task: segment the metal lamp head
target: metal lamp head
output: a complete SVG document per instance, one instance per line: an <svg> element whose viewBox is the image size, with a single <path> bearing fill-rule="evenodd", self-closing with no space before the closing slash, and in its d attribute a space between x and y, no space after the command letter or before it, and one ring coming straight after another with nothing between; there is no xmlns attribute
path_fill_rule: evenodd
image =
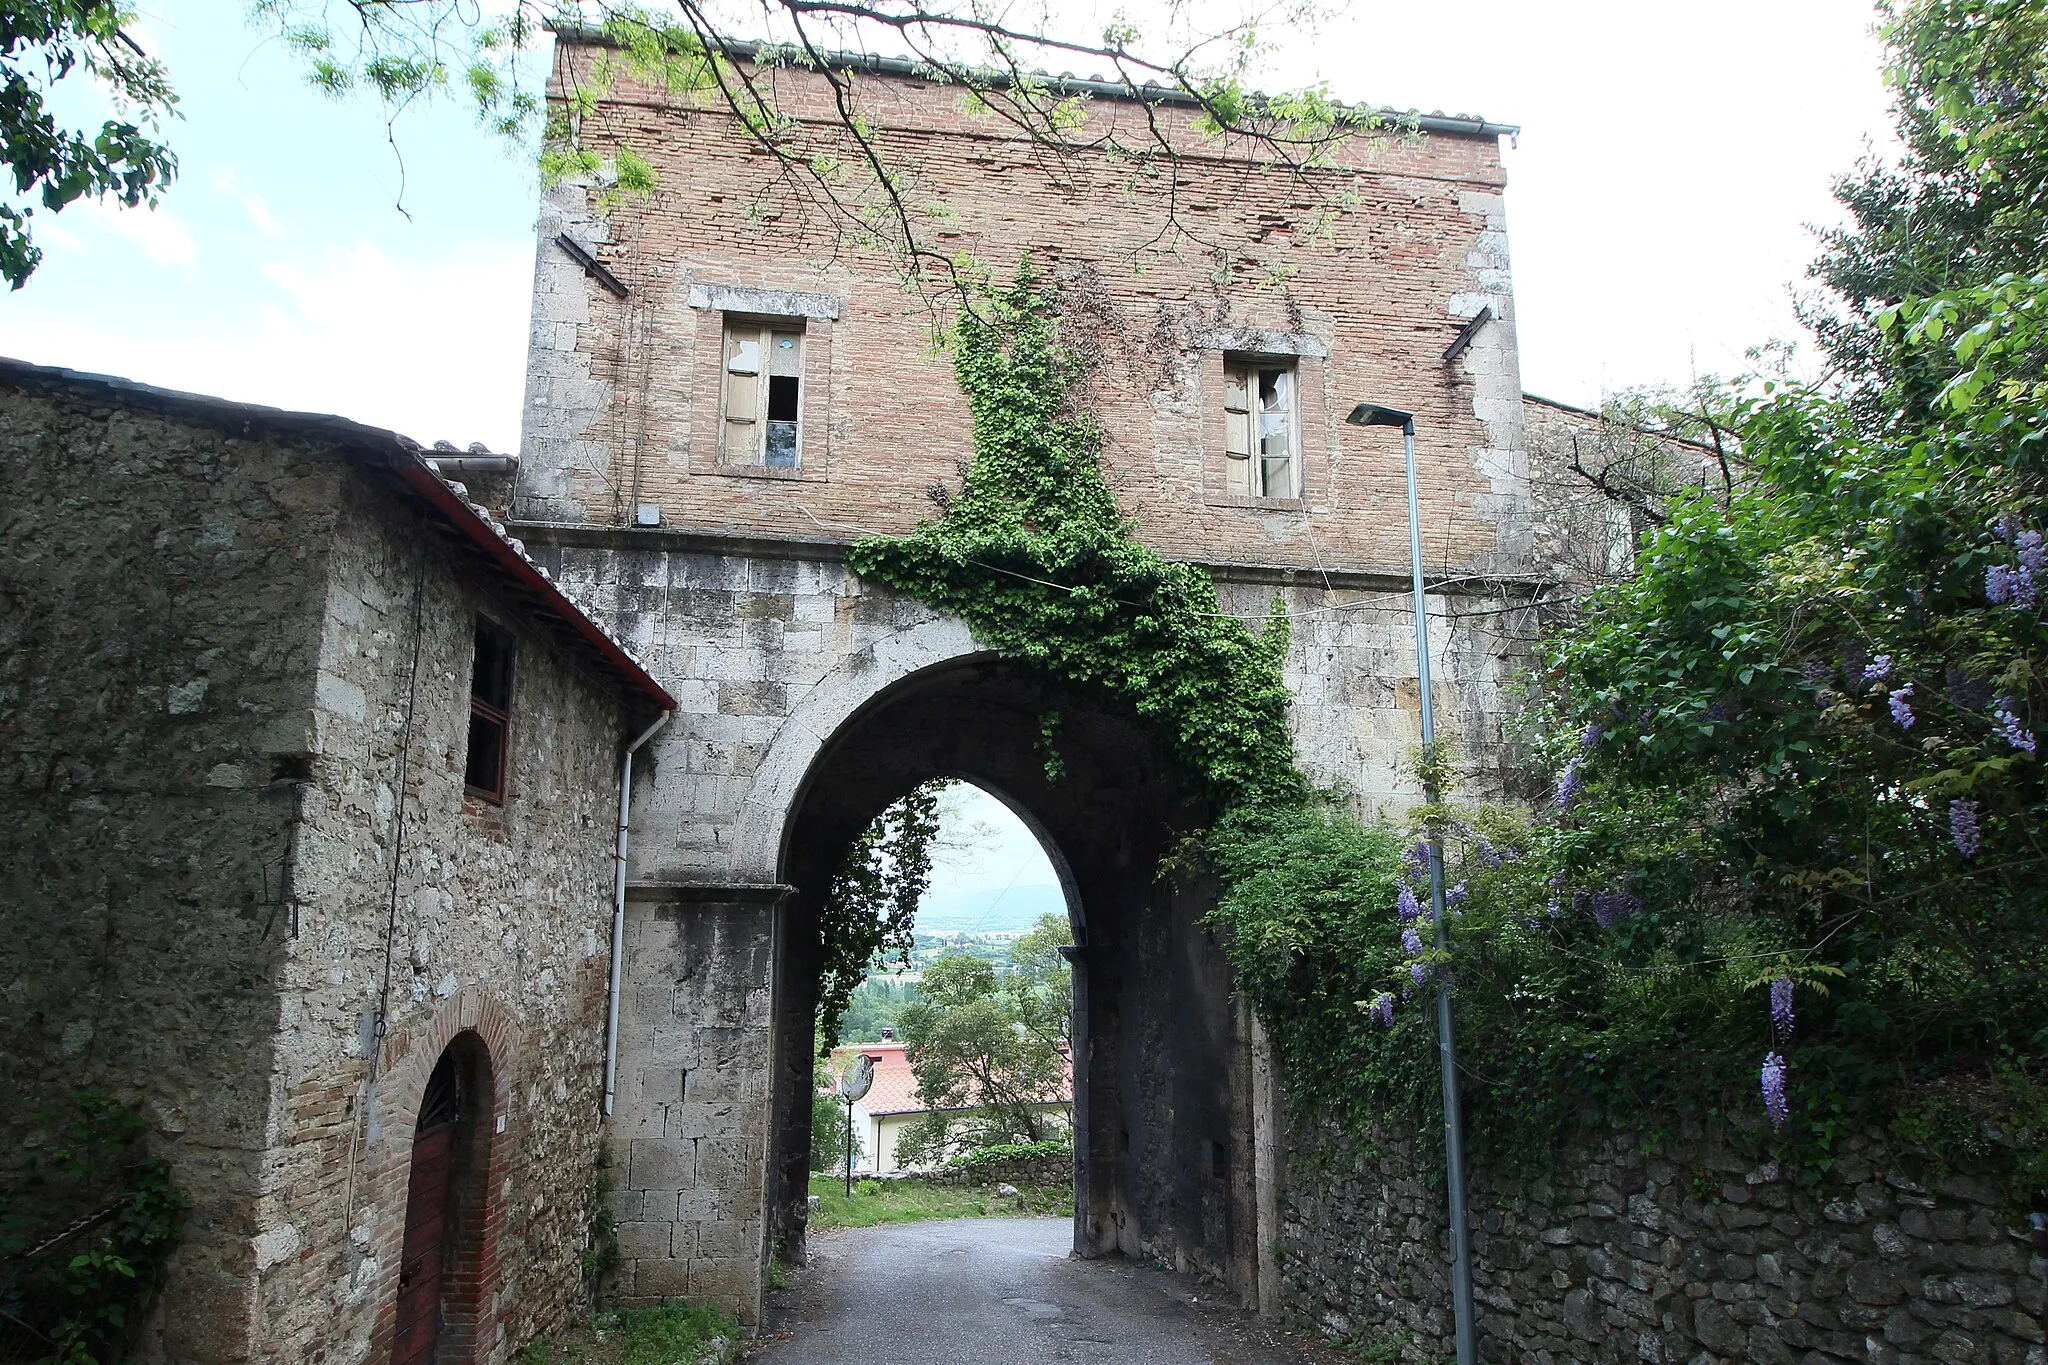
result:
<svg viewBox="0 0 2048 1365"><path fill-rule="evenodd" d="M1348 424L1359 426L1390 426L1411 429L1415 420L1413 413L1368 402L1362 402L1357 405L1345 419Z"/></svg>

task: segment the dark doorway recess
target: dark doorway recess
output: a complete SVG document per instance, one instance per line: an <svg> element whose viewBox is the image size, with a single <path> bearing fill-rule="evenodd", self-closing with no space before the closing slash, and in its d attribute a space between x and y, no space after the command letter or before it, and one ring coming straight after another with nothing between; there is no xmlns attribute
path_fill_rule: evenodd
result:
<svg viewBox="0 0 2048 1365"><path fill-rule="evenodd" d="M393 1333L392 1365L461 1365L473 1359L481 1296L492 1090L489 1057L476 1033L459 1034L437 1060L421 1101L412 1149Z"/></svg>
<svg viewBox="0 0 2048 1365"><path fill-rule="evenodd" d="M1201 918L1214 902L1208 888L1187 888L1159 875L1161 861L1183 835L1206 822L1154 732L1122 703L1098 691L1051 682L984 655L935 667L882 691L830 737L807 775L784 831L781 880L795 888L778 933L776 1087L770 1204L776 1250L787 1259L802 1259L808 1169L812 1034L818 968L814 917L835 865L857 833L888 804L934 776L962 778L1008 803L1043 843L1065 891L1073 937L1077 1255L1137 1254L1222 1279L1248 1298L1256 1291L1257 1244L1248 1027L1232 994L1228 967ZM1041 726L1054 711L1060 775L1049 778Z"/></svg>

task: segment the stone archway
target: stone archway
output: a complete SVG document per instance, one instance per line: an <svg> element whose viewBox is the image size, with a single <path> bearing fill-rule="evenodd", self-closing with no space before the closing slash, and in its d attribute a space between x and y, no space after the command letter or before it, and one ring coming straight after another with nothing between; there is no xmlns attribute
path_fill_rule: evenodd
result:
<svg viewBox="0 0 2048 1365"><path fill-rule="evenodd" d="M1041 839L1062 878L1074 933L1076 1084L1076 1253L1141 1255L1221 1279L1248 1300L1256 1293L1259 1235L1250 1039L1220 952L1200 922L1211 900L1158 875L1161 862L1180 838L1205 822L1154 734L1128 710L1100 693L1050 682L985 654L937 664L893 682L848 714L816 751L782 821L778 881L789 889L778 928L774 986L776 1067L767 1198L773 1243L786 1256L801 1256L808 1175L810 1056L819 962L812 923L838 857L874 815L923 780L946 776L963 778L1007 801ZM1058 778L1050 776L1040 734L1047 713L1058 712Z"/></svg>

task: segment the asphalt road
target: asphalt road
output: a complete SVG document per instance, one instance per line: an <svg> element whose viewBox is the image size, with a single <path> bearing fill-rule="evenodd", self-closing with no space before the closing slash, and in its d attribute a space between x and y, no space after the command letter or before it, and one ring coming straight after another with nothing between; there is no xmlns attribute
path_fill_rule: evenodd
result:
<svg viewBox="0 0 2048 1365"><path fill-rule="evenodd" d="M1038 1365L1061 1360L1107 1365L1303 1365L1349 1359L1281 1335L1233 1305L1206 1299L1204 1290L1181 1277L1118 1260L1071 1260L1071 1224L1065 1219L970 1219L813 1233L808 1241L812 1260L792 1288L772 1295L767 1343L747 1359L764 1365Z"/></svg>

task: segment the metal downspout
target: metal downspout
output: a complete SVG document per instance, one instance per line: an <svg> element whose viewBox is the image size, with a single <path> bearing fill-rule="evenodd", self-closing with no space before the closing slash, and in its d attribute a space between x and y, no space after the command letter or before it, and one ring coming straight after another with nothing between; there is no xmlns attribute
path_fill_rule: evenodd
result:
<svg viewBox="0 0 2048 1365"><path fill-rule="evenodd" d="M633 760L635 752L667 724L673 715L673 710L666 710L628 745L622 758L615 851L614 913L612 918L604 1073L603 1114L608 1117L613 1113L615 1093L618 1029L621 992L627 863Z"/></svg>

